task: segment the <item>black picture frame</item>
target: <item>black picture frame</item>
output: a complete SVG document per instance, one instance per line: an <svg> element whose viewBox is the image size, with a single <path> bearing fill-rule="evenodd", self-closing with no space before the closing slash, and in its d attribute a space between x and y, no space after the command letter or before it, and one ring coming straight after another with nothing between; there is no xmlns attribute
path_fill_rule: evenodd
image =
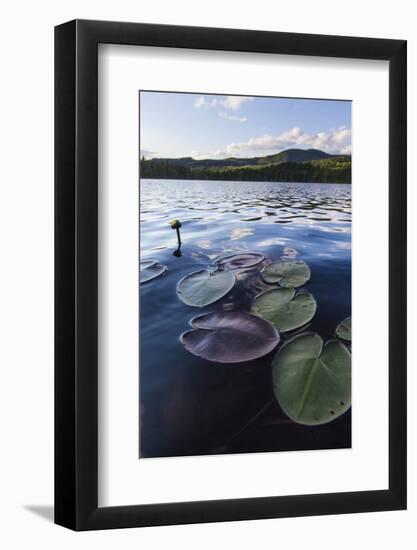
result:
<svg viewBox="0 0 417 550"><path fill-rule="evenodd" d="M55 523L76 530L86 530L317 515L406 509L406 112L406 41L214 28L206 28L79 20L74 20L55 27L55 432ZM385 490L238 499L110 507L98 507L98 313L98 45L104 43L198 49L380 60L389 61L389 488Z"/></svg>

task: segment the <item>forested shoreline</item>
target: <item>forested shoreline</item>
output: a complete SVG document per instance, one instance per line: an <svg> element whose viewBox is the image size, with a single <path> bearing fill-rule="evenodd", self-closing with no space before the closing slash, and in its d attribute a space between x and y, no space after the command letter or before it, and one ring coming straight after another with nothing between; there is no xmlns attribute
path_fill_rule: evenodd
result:
<svg viewBox="0 0 417 550"><path fill-rule="evenodd" d="M224 160L221 165L199 165L200 161L186 162L181 162L181 159L149 159L141 158L140 163L140 177L148 179L176 179L193 180L248 181L327 183L351 183L351 157L347 155L303 162L283 162L267 164L259 164L224 165Z"/></svg>

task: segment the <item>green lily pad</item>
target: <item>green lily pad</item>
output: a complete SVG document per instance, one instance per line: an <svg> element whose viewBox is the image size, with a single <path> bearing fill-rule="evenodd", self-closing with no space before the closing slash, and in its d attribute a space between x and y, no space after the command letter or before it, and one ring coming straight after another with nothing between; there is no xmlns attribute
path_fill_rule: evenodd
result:
<svg viewBox="0 0 417 550"><path fill-rule="evenodd" d="M340 338L346 341L351 341L351 318L349 317L345 319L337 326L336 331L336 335Z"/></svg>
<svg viewBox="0 0 417 550"><path fill-rule="evenodd" d="M334 340L327 342L324 346L321 337L312 333L304 333L287 342L277 354L273 362L273 390L279 404L286 415L294 421L301 424L312 425L324 424L333 420L347 411L351 404L351 353L341 342Z"/></svg>
<svg viewBox="0 0 417 550"><path fill-rule="evenodd" d="M264 260L264 256L259 253L253 253L249 252L247 253L240 253L227 256L220 259L216 261L216 264L224 269L228 270L241 269L245 269L257 265Z"/></svg>
<svg viewBox="0 0 417 550"><path fill-rule="evenodd" d="M255 297L251 307L251 313L259 316L271 322L282 332L290 331L301 327L306 324L314 317L317 306L315 299L309 292L302 292L296 295L294 288L275 288L261 293Z"/></svg>
<svg viewBox="0 0 417 550"><path fill-rule="evenodd" d="M269 322L245 312L226 312L220 311L201 315L192 320L191 324L193 329L182 334L181 340L185 348L194 355L214 362L225 363L239 363L254 360L271 352L278 344L280 339L277 329Z"/></svg>
<svg viewBox="0 0 417 550"><path fill-rule="evenodd" d="M212 272L205 270L201 270L187 275L178 282L176 291L180 300L186 304L195 307L203 307L213 303L225 296L231 290L235 283L235 277L232 272L224 271L218 271Z"/></svg>
<svg viewBox="0 0 417 550"><path fill-rule="evenodd" d="M145 283L163 274L167 270L167 266L160 264L157 260L152 259L148 260L144 260L140 261L140 284Z"/></svg>
<svg viewBox="0 0 417 550"><path fill-rule="evenodd" d="M280 261L274 262L266 266L262 271L262 275L265 281L269 283L278 283L283 287L299 287L306 283L311 278L311 273L307 264L301 260L291 260L287 261Z"/></svg>

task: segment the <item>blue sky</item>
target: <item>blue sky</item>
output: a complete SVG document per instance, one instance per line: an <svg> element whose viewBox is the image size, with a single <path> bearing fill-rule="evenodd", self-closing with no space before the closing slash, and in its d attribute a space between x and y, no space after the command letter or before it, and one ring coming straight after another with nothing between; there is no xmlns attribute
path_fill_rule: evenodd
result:
<svg viewBox="0 0 417 550"><path fill-rule="evenodd" d="M351 102L346 101L213 95L161 92L141 92L140 94L140 136L141 154L147 158L156 157L174 157L191 156L195 158L215 158L261 156L275 153L288 148L316 148L331 153L351 153Z"/></svg>

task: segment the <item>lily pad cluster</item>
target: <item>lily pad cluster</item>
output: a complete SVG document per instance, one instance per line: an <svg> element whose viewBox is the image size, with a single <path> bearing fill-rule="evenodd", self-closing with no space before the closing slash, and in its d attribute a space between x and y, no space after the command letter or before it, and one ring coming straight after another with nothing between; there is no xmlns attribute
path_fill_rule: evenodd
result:
<svg viewBox="0 0 417 550"><path fill-rule="evenodd" d="M197 317L191 323L193 329L182 336L182 341L187 350L195 355L215 362L238 363L259 358L267 354L278 345L281 333L296 329L308 323L314 316L316 309L316 303L312 295L306 292L296 293L293 287L274 287L256 295L249 312L217 311L210 319L210 326L200 326L201 321L207 322L206 317ZM238 274L256 269L266 259L262 254L249 252L224 256L215 261L213 269L205 269L191 273L178 282L176 290L178 298L186 305L194 307L202 307L210 305L224 298L235 286ZM279 265L279 280L285 279L288 285L300 285L307 271L310 278L310 271L304 262L274 262ZM260 272L265 280L263 267ZM275 343L271 349L271 342Z"/></svg>
<svg viewBox="0 0 417 550"><path fill-rule="evenodd" d="M335 328L336 339L324 343L319 335L307 332L294 336L294 331L305 328L315 316L317 304L312 294L300 288L311 279L310 267L302 260L282 260L269 263L261 253L248 252L221 257L209 268L191 273L178 282L176 290L178 298L185 304L192 307L205 307L219 302L232 292L240 292L241 273L258 273L267 288L254 296L248 311L227 311L220 309L193 318L190 323L192 328L181 335L181 341L188 352L212 362L233 364L256 360L279 348L272 362L273 392L282 410L294 422L307 425L316 425L330 422L348 410L351 403L351 353L345 343L351 341L350 318L344 320ZM283 337L286 341L280 347ZM144 268L152 269L155 265Z"/></svg>

